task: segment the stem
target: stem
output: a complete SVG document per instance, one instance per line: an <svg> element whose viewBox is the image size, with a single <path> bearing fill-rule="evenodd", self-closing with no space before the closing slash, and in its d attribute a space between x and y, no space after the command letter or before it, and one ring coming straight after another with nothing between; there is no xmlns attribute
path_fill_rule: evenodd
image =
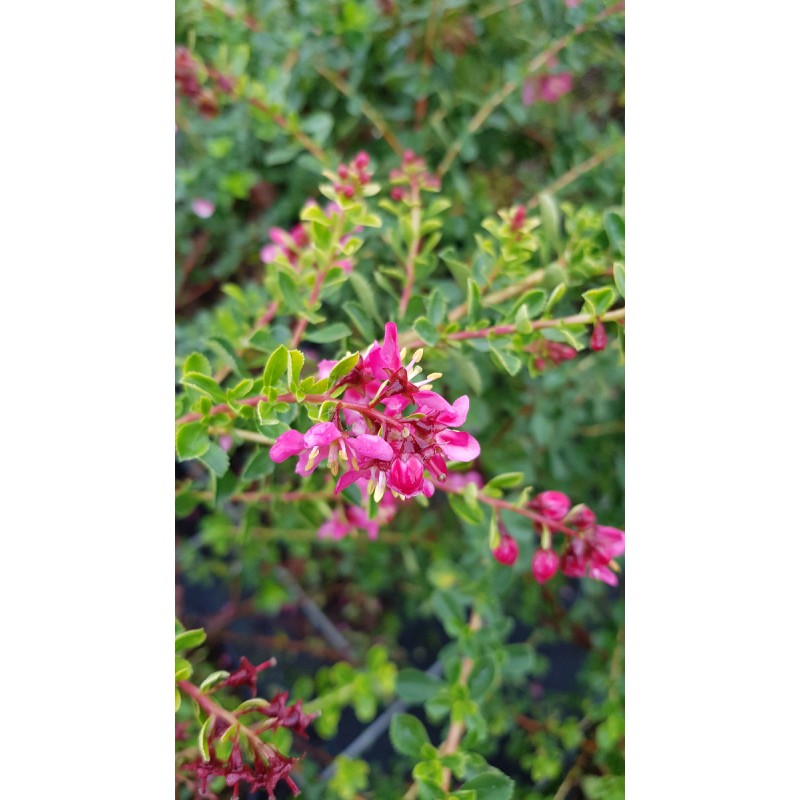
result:
<svg viewBox="0 0 800 800"><path fill-rule="evenodd" d="M563 325L576 324L592 324L595 320L610 321L624 320L626 310L622 308L599 315L585 314L578 314L561 318L536 320L531 322L532 330L547 328L557 328ZM512 335L519 332L514 325L498 325L472 331L466 330L452 333L442 337L447 341L454 341L487 338L491 336L497 336ZM408 347L419 347L425 344L422 340L416 340L403 343Z"/></svg>
<svg viewBox="0 0 800 800"><path fill-rule="evenodd" d="M359 103L362 113L370 120L397 155L402 155L403 149L388 123L378 111L364 98L356 95L355 91L337 73L322 65L315 65L314 69L327 80L345 96L354 100Z"/></svg>
<svg viewBox="0 0 800 800"><path fill-rule="evenodd" d="M406 274L406 279L400 301L399 312L401 317L405 316L406 311L412 295L415 275L414 270L415 260L419 252L421 240L420 232L421 220L421 203L418 186L415 179L412 179L411 200L412 204L411 215L411 241L405 266Z"/></svg>
<svg viewBox="0 0 800 800"><path fill-rule="evenodd" d="M240 732L245 735L254 750L267 764L274 754L274 749L259 738L257 734L247 726L242 724L238 717L212 700L209 696L202 693L195 685L188 681L183 680L178 682L178 687L187 695L196 701L206 714L223 719L231 726L235 725L239 727Z"/></svg>
<svg viewBox="0 0 800 800"><path fill-rule="evenodd" d="M520 79L507 81L498 91L491 95L472 117L465 132L455 140L446 153L437 170L437 174L441 177L445 174L461 150L468 136L478 130L494 110L514 91L519 88ZM624 2L620 2L606 9L584 24L576 26L571 32L557 40L548 48L530 62L526 71L526 75L531 75L547 64L549 60L568 45L573 39L611 16L624 10Z"/></svg>
<svg viewBox="0 0 800 800"><path fill-rule="evenodd" d="M341 211L335 215L336 219L331 239L330 251L328 252L326 262L317 271L312 289L307 304L309 311L313 311L314 306L318 299L324 285L325 278L332 267L336 257L343 231L344 212ZM291 338L290 348L295 349L300 342L308 324L308 318L300 317L297 322Z"/></svg>

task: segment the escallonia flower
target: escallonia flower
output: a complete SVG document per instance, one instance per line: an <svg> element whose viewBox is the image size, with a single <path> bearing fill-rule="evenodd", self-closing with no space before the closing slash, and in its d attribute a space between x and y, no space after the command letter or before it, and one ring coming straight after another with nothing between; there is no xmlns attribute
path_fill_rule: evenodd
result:
<svg viewBox="0 0 800 800"><path fill-rule="evenodd" d="M451 403L432 390L432 382L441 377L441 373L432 373L421 379L423 350L416 350L406 363L406 350L399 350L396 323L388 322L383 343L374 342L349 373L341 378L332 389L346 387L333 421L315 424L305 435L291 429L280 435L269 453L275 462L281 462L294 455L300 456L296 471L305 477L325 460L334 476L344 467L335 490L337 494L354 482L366 479L368 490L379 503L387 489L402 500L421 494L430 497L435 487L425 472L442 482L447 479L447 461L467 462L479 457L480 445L467 431L454 430L464 424L469 410L469 399L465 394Z"/></svg>

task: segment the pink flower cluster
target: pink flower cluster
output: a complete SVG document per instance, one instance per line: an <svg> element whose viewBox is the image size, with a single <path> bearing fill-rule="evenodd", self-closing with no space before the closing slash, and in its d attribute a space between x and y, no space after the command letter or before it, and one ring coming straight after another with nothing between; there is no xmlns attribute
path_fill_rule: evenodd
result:
<svg viewBox="0 0 800 800"><path fill-rule="evenodd" d="M360 354L353 369L332 387L331 391L344 387L333 421L314 424L304 435L292 429L280 435L269 452L273 460L280 463L292 456L299 456L296 473L307 476L324 462L335 477L341 465L344 470L336 485L336 493L361 480L367 480L367 489L379 503L388 489L396 497L404 499L422 494L430 498L435 486L425 475L426 471L440 481L447 479L447 460L465 462L475 459L480 453L479 443L467 432L456 430L466 421L470 399L465 395L450 403L431 389L431 383L442 375L434 372L415 384L414 380L422 371L419 362L424 352L420 349L404 364L406 352L398 350L396 324L386 323L384 344L374 343L365 354Z"/></svg>
<svg viewBox="0 0 800 800"><path fill-rule="evenodd" d="M355 482L361 492L362 500L362 506L348 504L335 510L330 518L321 525L318 531L319 538L328 538L339 540L349 535L355 535L360 530L366 531L369 539L373 540L377 539L379 528L393 519L397 510L397 502L391 493L386 494L381 498L375 518L371 520L364 505L368 497L368 482L364 477Z"/></svg>
<svg viewBox="0 0 800 800"><path fill-rule="evenodd" d="M284 256L293 267L298 268L300 257L310 243L306 223L300 222L287 231L279 227L271 227L268 234L272 244L264 245L260 252L261 261L266 264L272 263L280 256ZM341 209L335 202L326 204L323 212L328 218L332 218L335 214L343 213ZM340 267L348 274L352 272L353 266L353 261L347 257L334 262L334 266ZM317 206L316 201L309 199L304 206ZM348 240L349 233L341 238L342 244ZM356 227L356 231L361 229Z"/></svg>
<svg viewBox="0 0 800 800"><path fill-rule="evenodd" d="M568 577L590 577L614 586L619 582L614 571L619 569L614 559L624 553L624 532L613 527L598 525L594 513L584 503L572 507L569 496L557 491L546 491L535 496L528 506L540 519L534 526L541 537L541 546L533 555L531 567L534 578L542 584L551 579L559 570ZM501 523L501 543L493 552L495 559L502 564L510 565L516 562L518 554L518 543L507 533ZM553 530L565 534L565 541L561 552L557 553L550 544Z"/></svg>
<svg viewBox="0 0 800 800"><path fill-rule="evenodd" d="M418 197L420 191L438 192L442 186L439 177L428 172L424 159L411 150L406 150L403 155L401 168L393 169L389 172L389 177L392 188L390 194L393 200L398 201L406 199L409 195Z"/></svg>
<svg viewBox="0 0 800 800"><path fill-rule="evenodd" d="M349 164L340 164L336 171L339 181L333 184L334 191L343 198L351 199L361 194L363 187L370 182L372 174L369 170L370 156L365 152L361 150Z"/></svg>
<svg viewBox="0 0 800 800"><path fill-rule="evenodd" d="M523 104L527 106L537 101L549 103L554 103L564 95L570 92L573 86L573 77L571 72L559 72L541 75L530 76L524 81L522 93Z"/></svg>
<svg viewBox="0 0 800 800"><path fill-rule="evenodd" d="M537 340L527 348L534 354L534 364L537 370L542 371L551 366L557 366L566 361L574 359L577 355L577 351L572 346L542 338Z"/></svg>

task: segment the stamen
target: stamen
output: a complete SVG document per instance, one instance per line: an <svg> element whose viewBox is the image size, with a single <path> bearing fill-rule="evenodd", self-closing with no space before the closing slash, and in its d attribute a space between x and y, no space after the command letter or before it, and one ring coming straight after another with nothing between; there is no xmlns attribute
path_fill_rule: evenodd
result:
<svg viewBox="0 0 800 800"><path fill-rule="evenodd" d="M309 452L308 461L310 462L314 460L319 453L319 446L314 446L312 450Z"/></svg>
<svg viewBox="0 0 800 800"><path fill-rule="evenodd" d="M409 366L414 364L418 362L422 359L424 351L423 348L418 348L415 352L412 357L412 359Z"/></svg>
<svg viewBox="0 0 800 800"><path fill-rule="evenodd" d="M379 483L379 484L375 489L374 496L376 504L380 502L385 493L386 485L385 481Z"/></svg>
<svg viewBox="0 0 800 800"><path fill-rule="evenodd" d="M375 483L374 479L370 476L368 483L367 491L369 495L370 494L375 490Z"/></svg>
<svg viewBox="0 0 800 800"><path fill-rule="evenodd" d="M402 430L402 434L403 438L407 438L409 437L411 432L408 426L403 426Z"/></svg>
<svg viewBox="0 0 800 800"><path fill-rule="evenodd" d="M407 354L407 348L405 347L400 351L399 356L399 360L400 358L401 363L404 361Z"/></svg>
<svg viewBox="0 0 800 800"><path fill-rule="evenodd" d="M608 565L613 571L618 573L622 571L619 565L615 560L611 560Z"/></svg>
<svg viewBox="0 0 800 800"><path fill-rule="evenodd" d="M432 389L432 385L428 383L425 384L417 387L417 391L419 392L424 391L431 391Z"/></svg>
<svg viewBox="0 0 800 800"><path fill-rule="evenodd" d="M426 381L432 381L437 380L437 379L442 377L443 374L440 372L435 372L430 374L426 377Z"/></svg>

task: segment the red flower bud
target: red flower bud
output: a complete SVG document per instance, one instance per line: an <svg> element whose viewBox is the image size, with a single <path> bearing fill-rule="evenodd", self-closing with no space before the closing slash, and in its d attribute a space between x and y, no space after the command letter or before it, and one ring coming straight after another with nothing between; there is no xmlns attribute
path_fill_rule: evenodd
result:
<svg viewBox="0 0 800 800"><path fill-rule="evenodd" d="M369 165L370 159L369 155L365 151L360 151L356 156L353 162L354 166L359 170L363 170Z"/></svg>
<svg viewBox="0 0 800 800"><path fill-rule="evenodd" d="M348 176L349 172L347 166L344 164L340 164L337 169L337 173L342 180L346 180Z"/></svg>
<svg viewBox="0 0 800 800"><path fill-rule="evenodd" d="M605 349L608 339L607 333L602 322L598 320L595 324L593 331L590 338L590 348L594 351L601 351Z"/></svg>
<svg viewBox="0 0 800 800"><path fill-rule="evenodd" d="M516 562L518 555L518 544L514 538L507 534L502 534L500 545L492 551L493 556L499 563L510 566Z"/></svg>
<svg viewBox="0 0 800 800"><path fill-rule="evenodd" d="M405 193L403 189L399 187L393 187L391 190L391 198L396 201L399 201L403 199L405 195Z"/></svg>
<svg viewBox="0 0 800 800"><path fill-rule="evenodd" d="M534 554L532 561L532 572L536 581L543 584L552 578L558 570L559 562L559 556L552 550L538 549Z"/></svg>

